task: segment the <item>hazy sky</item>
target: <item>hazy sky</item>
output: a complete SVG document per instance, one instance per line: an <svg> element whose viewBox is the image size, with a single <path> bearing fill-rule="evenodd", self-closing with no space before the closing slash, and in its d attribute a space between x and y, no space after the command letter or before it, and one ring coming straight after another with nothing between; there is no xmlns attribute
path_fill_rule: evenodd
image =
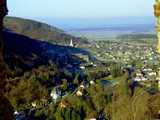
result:
<svg viewBox="0 0 160 120"><path fill-rule="evenodd" d="M59 18L93 18L91 17L98 18L122 16L152 16L153 14L153 9L152 5L154 4L154 0L8 0L9 14L10 15L14 16L27 17L46 17L50 18L54 17Z"/></svg>

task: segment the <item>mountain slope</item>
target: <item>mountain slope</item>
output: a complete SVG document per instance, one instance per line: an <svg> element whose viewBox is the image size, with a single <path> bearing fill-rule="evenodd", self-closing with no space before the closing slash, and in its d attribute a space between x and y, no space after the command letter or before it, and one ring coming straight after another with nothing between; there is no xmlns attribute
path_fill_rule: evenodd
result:
<svg viewBox="0 0 160 120"><path fill-rule="evenodd" d="M77 44L87 43L87 40L81 39L83 38L78 38L67 34L63 31L55 27L48 25L44 23L39 22L31 20L25 19L14 17L6 17L4 21L4 24L6 28L14 32L30 37L34 39L38 39L43 41L44 40L51 43L59 44L64 45L68 45L71 39L73 39L73 43L74 42Z"/></svg>
<svg viewBox="0 0 160 120"><path fill-rule="evenodd" d="M13 70L14 71L18 69L20 69L24 71L32 70L32 69L37 67L41 65L45 65L49 63L49 61L52 61L61 68L63 68L67 69L68 64L69 65L74 67L70 68L74 70L72 71L76 71L75 69L79 70L79 65L81 62L81 60L75 55L77 54L81 54L89 56L90 55L89 52L86 51L82 49L78 48L69 47L51 44L47 42L37 40L18 34L12 32L4 31L3 32L4 54L5 62L8 64L9 68Z"/></svg>

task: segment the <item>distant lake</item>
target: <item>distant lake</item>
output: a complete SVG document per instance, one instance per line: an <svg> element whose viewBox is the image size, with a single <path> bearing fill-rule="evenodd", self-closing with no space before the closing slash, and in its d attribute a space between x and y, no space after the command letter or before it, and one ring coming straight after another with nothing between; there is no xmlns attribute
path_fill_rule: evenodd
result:
<svg viewBox="0 0 160 120"><path fill-rule="evenodd" d="M113 39L118 35L122 34L137 33L147 33L154 34L155 32L155 20L153 16L151 17L121 17L97 19L68 19L42 18L38 19L38 20L43 21L49 24L57 27L64 30L66 32L73 35L82 37L86 37L91 40L98 40Z"/></svg>

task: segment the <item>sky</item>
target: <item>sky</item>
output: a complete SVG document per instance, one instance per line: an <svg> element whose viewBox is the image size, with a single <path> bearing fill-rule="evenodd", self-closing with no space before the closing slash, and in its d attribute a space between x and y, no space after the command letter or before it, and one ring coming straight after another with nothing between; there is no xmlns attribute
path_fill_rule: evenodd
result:
<svg viewBox="0 0 160 120"><path fill-rule="evenodd" d="M146 16L153 16L153 8L154 0L8 0L9 15L13 16L22 17L32 18L36 17L51 18L101 18L112 17L116 17L141 16L139 17Z"/></svg>

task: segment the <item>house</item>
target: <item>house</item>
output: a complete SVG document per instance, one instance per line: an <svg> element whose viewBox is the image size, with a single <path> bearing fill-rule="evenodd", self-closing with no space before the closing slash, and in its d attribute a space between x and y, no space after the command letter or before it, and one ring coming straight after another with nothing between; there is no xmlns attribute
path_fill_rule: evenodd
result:
<svg viewBox="0 0 160 120"><path fill-rule="evenodd" d="M95 118L89 118L91 119L87 119L90 120L98 120Z"/></svg>
<svg viewBox="0 0 160 120"><path fill-rule="evenodd" d="M61 92L58 87L56 88L55 88L51 91L50 95L53 101L55 102L59 99L61 98Z"/></svg>
<svg viewBox="0 0 160 120"><path fill-rule="evenodd" d="M143 74L139 72L135 74L137 75L135 76L139 77L143 77Z"/></svg>
<svg viewBox="0 0 160 120"><path fill-rule="evenodd" d="M16 112L15 110L14 115L18 115L19 114L17 110Z"/></svg>
<svg viewBox="0 0 160 120"><path fill-rule="evenodd" d="M52 92L50 95L52 98L52 100L56 101L59 97L59 96L56 92Z"/></svg>
<svg viewBox="0 0 160 120"><path fill-rule="evenodd" d="M151 76L156 76L157 75L156 72L149 72L148 75Z"/></svg>
<svg viewBox="0 0 160 120"><path fill-rule="evenodd" d="M134 81L138 81L138 82L142 80L141 78L137 76L137 77L134 78Z"/></svg>
<svg viewBox="0 0 160 120"><path fill-rule="evenodd" d="M147 81L148 79L144 77L142 77L141 80L143 81Z"/></svg>
<svg viewBox="0 0 160 120"><path fill-rule="evenodd" d="M65 103L61 102L60 105L61 108L66 108L67 107Z"/></svg>
<svg viewBox="0 0 160 120"><path fill-rule="evenodd" d="M82 93L79 89L76 93L77 96L79 97L83 96L83 91Z"/></svg>
<svg viewBox="0 0 160 120"><path fill-rule="evenodd" d="M34 106L34 109L37 105L36 102L32 102L31 104L33 108Z"/></svg>
<svg viewBox="0 0 160 120"><path fill-rule="evenodd" d="M66 108L70 106L70 103L67 101L61 101L59 105L61 108Z"/></svg>
<svg viewBox="0 0 160 120"><path fill-rule="evenodd" d="M16 111L14 112L15 120L26 120L27 119L25 113L23 112L18 112Z"/></svg>
<svg viewBox="0 0 160 120"><path fill-rule="evenodd" d="M82 83L82 85L80 85L80 89L83 89L81 90L85 89L85 87Z"/></svg>
<svg viewBox="0 0 160 120"><path fill-rule="evenodd" d="M146 69L148 68L144 69L144 72L149 72L154 71L150 68Z"/></svg>
<svg viewBox="0 0 160 120"><path fill-rule="evenodd" d="M81 84L79 87L79 88L76 93L76 95L80 97L84 95L85 87L85 85Z"/></svg>
<svg viewBox="0 0 160 120"><path fill-rule="evenodd" d="M97 67L97 65L95 64L93 64L93 67Z"/></svg>
<svg viewBox="0 0 160 120"><path fill-rule="evenodd" d="M85 70L85 66L80 66L80 69Z"/></svg>
<svg viewBox="0 0 160 120"><path fill-rule="evenodd" d="M95 83L92 79L90 82L90 85L94 85Z"/></svg>

